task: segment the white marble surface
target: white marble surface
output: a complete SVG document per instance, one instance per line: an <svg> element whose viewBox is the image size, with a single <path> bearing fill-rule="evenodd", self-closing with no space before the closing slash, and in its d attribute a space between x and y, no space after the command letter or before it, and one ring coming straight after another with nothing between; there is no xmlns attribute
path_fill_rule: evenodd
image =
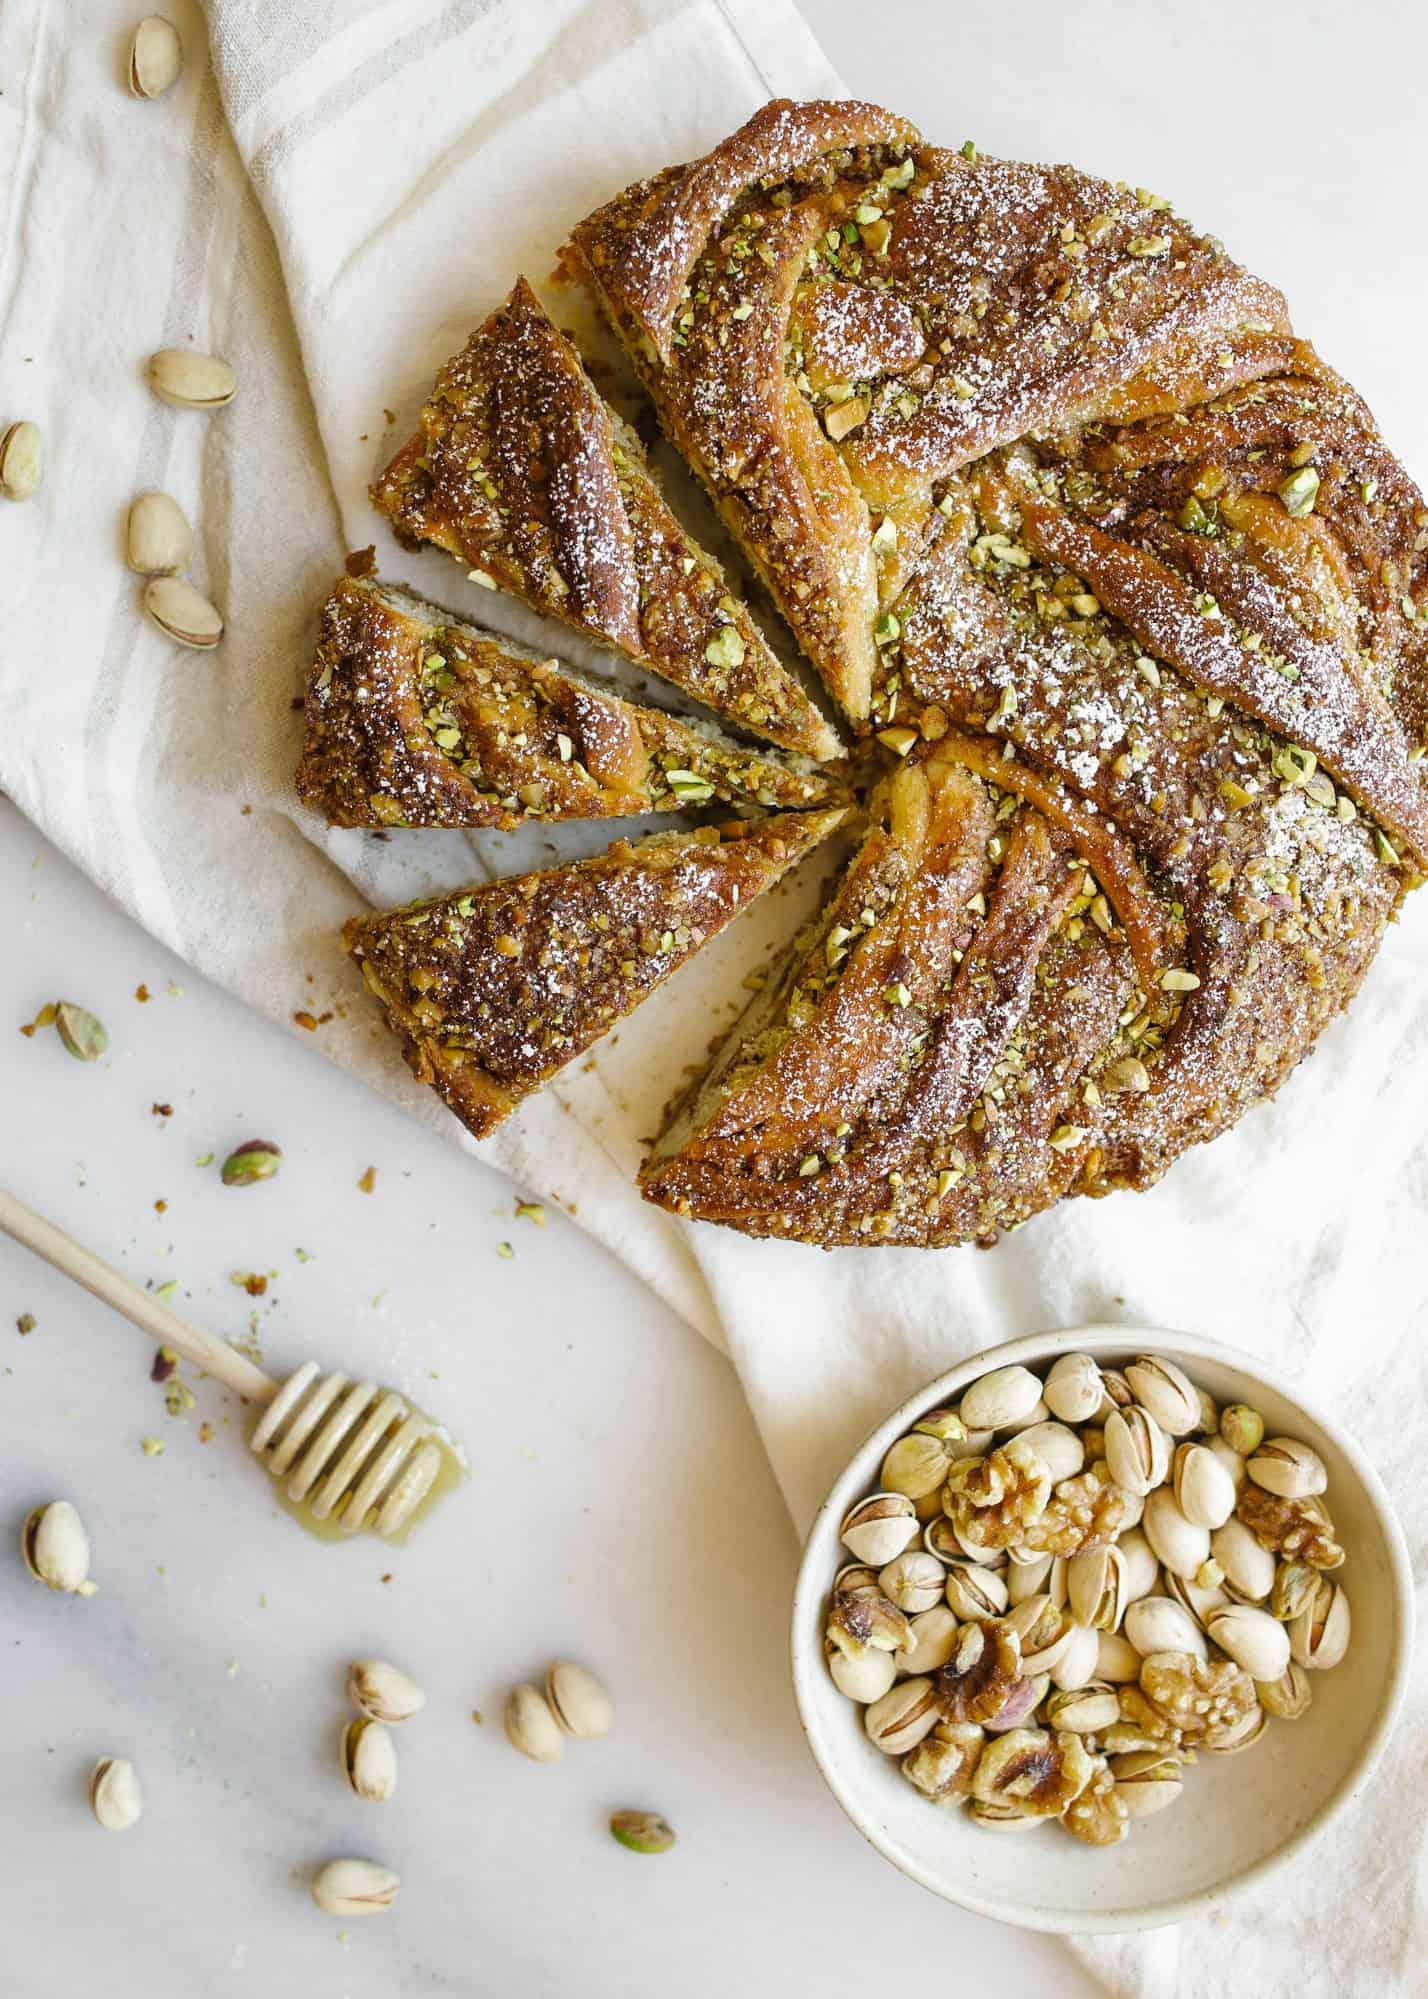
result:
<svg viewBox="0 0 1428 1999"><path fill-rule="evenodd" d="M1069 1999L1092 1989L1058 1946L971 1920L911 1887L864 1848L823 1791L800 1740L787 1681L783 1619L797 1551L731 1371L565 1219L515 1220L510 1189L168 959L0 806L0 1179L143 1281L179 1280L182 1307L218 1333L241 1333L254 1306L270 1361L349 1360L418 1392L470 1441L475 1478L406 1552L310 1542L272 1504L222 1396L200 1383L196 1410L170 1420L143 1339L12 1247L0 1243L0 1686L9 1752L0 1790L0 1989L18 1999L194 1999L195 1995L385 1999L424 1994L864 1994L927 1979ZM1294 297L1301 324L1353 374L1421 477L1425 469L1419 342L1395 321L1418 144L1422 14L1394 0L1356 11L1310 3L1137 11L1101 0L1003 10L805 0L809 18L849 80L951 142L1077 162L1167 188ZM335 1773L343 1661L370 1650L401 1658L430 1688L429 1710L402 1733L402 1789L385 1808L353 1800ZM516 1759L498 1732L502 1688L560 1651L585 1658L608 1678L620 1710L614 1737L539 1770ZM62 1492L87 1515L100 1594L82 1603L38 1590L12 1551L30 1505ZM405 1877L397 1911L343 1931L306 1901L302 1878L316 1861L347 1850L389 1860ZM145 1819L123 1837L100 1833L83 1802L88 1766L102 1752L132 1755L147 1787ZM112 1053L91 1069L15 1029L55 996L78 998L108 1021ZM614 1805L657 1805L681 1831L674 1855L644 1862L614 1848L602 1825ZM257 1133L285 1147L279 1181L228 1191L195 1160ZM246 1270L278 1273L256 1302L229 1281Z"/></svg>
<svg viewBox="0 0 1428 1999"><path fill-rule="evenodd" d="M902 1879L863 1845L822 1788L796 1725L784 1645L795 1541L729 1367L559 1213L542 1229L514 1216L512 1189L167 957L0 803L0 1180L142 1282L179 1281L178 1308L221 1335L242 1334L253 1310L274 1369L310 1355L391 1378L451 1422L469 1444L475 1476L404 1550L318 1544L276 1509L225 1396L200 1381L191 1413L169 1418L143 1336L0 1238L0 1699L9 1747L0 1792L1 1989L9 1999L198 1999L198 1995L381 1999L427 1994L715 1995L893 1990L953 1951L963 1974L1013 1976L1026 1999L1091 1992L1059 1946L961 1915ZM429 1708L401 1732L399 1794L381 1807L351 1797L335 1767L345 1660L371 1652L400 1659L429 1687ZM619 1707L615 1732L547 1769L518 1759L499 1730L503 1689L566 1652L606 1677ZM90 1525L99 1593L87 1602L45 1593L23 1571L15 1535L31 1505L70 1496ZM383 1859L404 1876L392 1915L345 1925L316 1911L303 1885L314 1863L346 1851ZM130 1755L146 1786L145 1817L125 1835L102 1833L84 1802L88 1769L99 1754ZM111 1052L93 1067L69 1059L51 1029L23 1039L16 1029L59 995L88 1004L109 1026ZM638 1859L609 1841L604 1817L627 1803L663 1809L681 1836L668 1858ZM257 1134L284 1147L278 1180L227 1190L197 1159ZM258 1300L230 1278L276 1272Z"/></svg>

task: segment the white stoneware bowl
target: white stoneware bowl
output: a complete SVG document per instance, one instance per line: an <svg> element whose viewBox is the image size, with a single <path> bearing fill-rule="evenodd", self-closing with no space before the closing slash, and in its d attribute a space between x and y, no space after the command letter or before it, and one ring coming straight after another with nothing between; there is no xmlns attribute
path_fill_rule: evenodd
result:
<svg viewBox="0 0 1428 1999"><path fill-rule="evenodd" d="M810 1530L796 1587L792 1623L793 1678L800 1715L814 1757L837 1801L868 1842L912 1879L976 1913L1046 1932L1126 1931L1203 1915L1236 1891L1297 1860L1339 1813L1351 1813L1386 1742L1402 1697L1411 1643L1412 1593L1406 1550L1383 1485L1354 1440L1250 1356L1189 1334L1108 1325L1032 1335L974 1356L904 1403L865 1441L837 1480ZM1268 1433L1299 1437L1320 1452L1328 1471L1328 1502L1348 1559L1341 1574L1354 1618L1350 1649L1337 1669L1314 1673L1312 1707L1295 1723L1272 1720L1259 1742L1240 1755L1204 1756L1186 1772L1184 1794L1172 1808L1136 1823L1117 1848L1091 1848L1053 1825L1007 1836L977 1827L963 1811L936 1807L912 1787L864 1734L861 1709L834 1688L822 1653L827 1597L836 1570L851 1558L838 1541L838 1527L855 1500L876 1489L883 1453L926 1409L954 1403L975 1376L1015 1362L1041 1373L1063 1352L1080 1350L1117 1366L1143 1352L1169 1356L1221 1404L1245 1401L1264 1413Z"/></svg>

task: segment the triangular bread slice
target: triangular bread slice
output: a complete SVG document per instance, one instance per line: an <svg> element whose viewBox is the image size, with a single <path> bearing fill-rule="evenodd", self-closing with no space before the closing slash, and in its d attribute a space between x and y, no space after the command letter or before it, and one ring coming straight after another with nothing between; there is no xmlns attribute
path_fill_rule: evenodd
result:
<svg viewBox="0 0 1428 1999"><path fill-rule="evenodd" d="M717 800L772 809L801 809L838 801L839 786L810 763L740 746L709 722L685 720L621 698L600 680L485 631L369 574L339 578L324 605L306 696L307 736L296 779L298 794L336 826L513 828L526 820L594 819L677 811Z"/></svg>
<svg viewBox="0 0 1428 1999"><path fill-rule="evenodd" d="M1111 1042L1134 975L1124 932L1078 919L1098 891L1072 837L1015 797L1000 793L942 747L900 768L869 804L869 829L839 888L732 1031L708 1074L676 1109L640 1176L645 1197L682 1215L824 1246L882 1242L933 1246L977 1238L1013 1224L1063 1194L1085 1162L1092 1133L1073 1120L1082 1075Z"/></svg>
<svg viewBox="0 0 1428 1999"><path fill-rule="evenodd" d="M343 935L419 1079L432 1085L476 1138L485 1137L529 1094L543 1085L633 1010L743 909L846 820L844 807L655 834L636 844L618 840L602 855L348 922Z"/></svg>
<svg viewBox="0 0 1428 1999"><path fill-rule="evenodd" d="M837 736L795 676L773 653L717 563L678 522L648 474L640 441L600 397L573 349L523 280L441 372L414 435L370 490L407 542L437 544L461 560L474 580L512 593L683 689L731 722L789 749L824 759L840 754Z"/></svg>

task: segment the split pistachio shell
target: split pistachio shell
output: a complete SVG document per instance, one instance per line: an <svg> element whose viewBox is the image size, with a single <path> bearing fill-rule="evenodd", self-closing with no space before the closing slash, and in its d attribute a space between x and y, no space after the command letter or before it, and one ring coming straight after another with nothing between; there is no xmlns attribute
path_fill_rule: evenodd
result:
<svg viewBox="0 0 1428 1999"><path fill-rule="evenodd" d="M1073 1622L1069 1641L1049 1670L1053 1684L1063 1690L1080 1688L1095 1677L1099 1648L1099 1633L1091 1627Z"/></svg>
<svg viewBox="0 0 1428 1999"><path fill-rule="evenodd" d="M1100 1734L1120 1720L1119 1698L1114 1685L1094 1679L1077 1688L1059 1691L1048 1698L1046 1706L1046 1720L1051 1727L1083 1734Z"/></svg>
<svg viewBox="0 0 1428 1999"><path fill-rule="evenodd" d="M640 1810L623 1810L612 1814L609 1823L610 1832L617 1842L628 1850L645 1855L655 1855L669 1851L677 1841L674 1830L661 1814Z"/></svg>
<svg viewBox="0 0 1428 1999"><path fill-rule="evenodd" d="M560 1660L551 1665L546 1675L545 1694L547 1704L558 1725L566 1734L579 1739L598 1739L609 1733L613 1719L612 1701L604 1688L586 1669L571 1661Z"/></svg>
<svg viewBox="0 0 1428 1999"><path fill-rule="evenodd" d="M1259 1602L1268 1597L1272 1587L1277 1566L1275 1556L1262 1547L1250 1529L1237 1517L1233 1517L1211 1535L1211 1552L1223 1571L1227 1588L1238 1599Z"/></svg>
<svg viewBox="0 0 1428 1999"><path fill-rule="evenodd" d="M834 1579L833 1594L881 1594L877 1571L864 1564L848 1564L839 1570Z"/></svg>
<svg viewBox="0 0 1428 1999"><path fill-rule="evenodd" d="M1096 1680L1118 1684L1132 1683L1138 1680L1141 1661L1141 1655L1123 1633L1098 1633L1098 1646L1095 1673Z"/></svg>
<svg viewBox="0 0 1428 1999"><path fill-rule="evenodd" d="M931 1609L942 1599L947 1571L936 1557L922 1549L909 1549L882 1568L878 1580L883 1595L905 1614L912 1615Z"/></svg>
<svg viewBox="0 0 1428 1999"><path fill-rule="evenodd" d="M1006 1611L1009 1601L1009 1583L1003 1572L990 1570L965 1559L949 1566L945 1573L946 1602L959 1618L966 1620L998 1617Z"/></svg>
<svg viewBox="0 0 1428 1999"><path fill-rule="evenodd" d="M1207 1439L1205 1445L1230 1478L1237 1493L1246 1480L1245 1459L1220 1434Z"/></svg>
<svg viewBox="0 0 1428 1999"><path fill-rule="evenodd" d="M1340 1585L1322 1578L1312 1603L1287 1627L1293 1658L1301 1666L1315 1670L1327 1670L1339 1664L1346 1652L1350 1636L1351 1620L1348 1599Z"/></svg>
<svg viewBox="0 0 1428 1999"><path fill-rule="evenodd" d="M149 386L158 398L173 407L200 410L213 410L225 406L233 400L237 387L236 378L230 364L218 357L199 353L187 348L171 348L158 351L150 359L148 366Z"/></svg>
<svg viewBox="0 0 1428 1999"><path fill-rule="evenodd" d="M884 1653L878 1656L894 1661L896 1671L915 1677L934 1674L949 1661L955 1647L959 1625L958 1617L947 1604L941 1604L912 1617L909 1628L911 1643L907 1649L896 1655ZM878 1698L876 1693L863 1698Z"/></svg>
<svg viewBox="0 0 1428 1999"><path fill-rule="evenodd" d="M369 1801L380 1802L391 1798L397 1786L398 1768L394 1740L388 1729L381 1723L362 1716L349 1723L343 1728L340 1747L340 1764L347 1783L356 1795Z"/></svg>
<svg viewBox="0 0 1428 1999"><path fill-rule="evenodd" d="M376 1659L354 1661L347 1671L346 1690L349 1698L362 1714L376 1721L388 1724L398 1724L412 1717L425 1706L426 1696L422 1688L408 1675L390 1662Z"/></svg>
<svg viewBox="0 0 1428 1999"><path fill-rule="evenodd" d="M1196 1391L1199 1399L1200 1411L1198 1421L1194 1427L1196 1434L1209 1438L1218 1432L1220 1414L1218 1406L1214 1400L1204 1389L1197 1386Z"/></svg>
<svg viewBox="0 0 1428 1999"><path fill-rule="evenodd" d="M1210 1619L1208 1629L1211 1640L1256 1680L1275 1680L1284 1672L1290 1662L1290 1642L1285 1626L1264 1611L1250 1605L1231 1604Z"/></svg>
<svg viewBox="0 0 1428 1999"><path fill-rule="evenodd" d="M130 504L126 530L126 557L128 567L136 573L150 575L171 574L186 569L192 561L194 549L192 530L179 504L161 490L140 493Z"/></svg>
<svg viewBox="0 0 1428 1999"><path fill-rule="evenodd" d="M365 1859L339 1859L327 1863L314 1876L311 1885L312 1900L326 1913L343 1917L364 1916L383 1912L393 1905L399 1890L399 1875L384 1867Z"/></svg>
<svg viewBox="0 0 1428 1999"><path fill-rule="evenodd" d="M146 16L139 22L132 40L128 73L129 86L133 95L147 99L157 98L170 88L180 73L182 62L182 48L178 33L171 22L161 16Z"/></svg>
<svg viewBox="0 0 1428 1999"><path fill-rule="evenodd" d="M1257 1703L1244 1713L1240 1719L1226 1727L1212 1730L1212 1739L1205 1739L1201 1745L1207 1754L1214 1755L1234 1754L1252 1746L1263 1735L1269 1719L1262 1705Z"/></svg>
<svg viewBox="0 0 1428 1999"><path fill-rule="evenodd" d="M1009 1604L1018 1606L1034 1596L1050 1593L1056 1601L1055 1593L1051 1586L1057 1558L1045 1554L1032 1561L1009 1564L1006 1572ZM1065 1602L1064 1593L1059 1601Z"/></svg>
<svg viewBox="0 0 1428 1999"><path fill-rule="evenodd" d="M554 1762L563 1754L564 1736L540 1690L526 1682L513 1688L506 1705L504 1721L507 1738L520 1753L537 1762Z"/></svg>
<svg viewBox="0 0 1428 1999"><path fill-rule="evenodd" d="M1143 1523L1144 1531L1152 1549L1167 1570L1184 1577L1193 1577L1211 1553L1209 1529L1186 1518L1169 1487L1162 1487L1147 1495Z"/></svg>
<svg viewBox="0 0 1428 1999"><path fill-rule="evenodd" d="M1048 1372L1043 1391L1044 1398L1054 1417L1063 1423L1077 1424L1090 1422L1098 1412L1105 1397L1101 1369L1092 1356L1084 1353L1070 1353L1061 1356Z"/></svg>
<svg viewBox="0 0 1428 1999"><path fill-rule="evenodd" d="M217 609L192 586L177 576L164 575L151 578L143 593L144 608L151 620L166 636L191 649L206 650L217 646L223 635L223 619Z"/></svg>
<svg viewBox="0 0 1428 1999"><path fill-rule="evenodd" d="M38 426L26 419L9 425L0 436L0 488L10 500L27 501L38 492L43 481L44 462L43 439Z"/></svg>
<svg viewBox="0 0 1428 1999"><path fill-rule="evenodd" d="M1113 1756L1110 1766L1118 1795L1133 1818L1152 1815L1177 1801L1182 1791L1179 1760L1168 1750L1148 1750Z"/></svg>
<svg viewBox="0 0 1428 1999"><path fill-rule="evenodd" d="M1085 1448L1077 1434L1060 1422L1046 1421L1018 1431L1014 1440L1029 1447L1050 1472L1053 1486L1078 1475L1085 1464Z"/></svg>
<svg viewBox="0 0 1428 1999"><path fill-rule="evenodd" d="M133 1827L142 1813L142 1790L133 1764L126 1759L105 1757L97 1762L91 1776L89 1791L91 1807L96 1821L106 1830L120 1831Z"/></svg>
<svg viewBox="0 0 1428 1999"><path fill-rule="evenodd" d="M1103 1422L1114 1408L1128 1408L1136 1401L1124 1373L1117 1369L1102 1369L1103 1400L1100 1415Z"/></svg>
<svg viewBox="0 0 1428 1999"><path fill-rule="evenodd" d="M897 1671L894 1653L870 1648L851 1656L829 1639L825 1638L825 1654L833 1683L845 1697L864 1704L878 1700L893 1684Z"/></svg>
<svg viewBox="0 0 1428 1999"><path fill-rule="evenodd" d="M32 1511L24 1523L21 1539L23 1558L31 1575L51 1589L63 1593L82 1593L89 1578L90 1546L80 1515L69 1501L57 1500Z"/></svg>
<svg viewBox="0 0 1428 1999"><path fill-rule="evenodd" d="M973 1799L968 1806L968 1816L982 1829L999 1832L1018 1832L1036 1829L1046 1823L1045 1817L1024 1811L1012 1804Z"/></svg>
<svg viewBox="0 0 1428 1999"><path fill-rule="evenodd" d="M939 1710L931 1678L919 1676L901 1682L867 1708L864 1719L865 1729L871 1741L886 1754L900 1756L916 1746L939 1721Z"/></svg>
<svg viewBox="0 0 1428 1999"><path fill-rule="evenodd" d="M1199 1392L1182 1369L1166 1358L1142 1356L1125 1368L1125 1378L1137 1403L1151 1414L1163 1430L1172 1436L1186 1435L1197 1426L1200 1418Z"/></svg>
<svg viewBox="0 0 1428 1999"><path fill-rule="evenodd" d="M1010 1611L1006 1620L1017 1633L1021 1646L1021 1666L1023 1675L1052 1672L1072 1643L1077 1628L1068 1611L1056 1605L1050 1595L1043 1593L1027 1600Z"/></svg>
<svg viewBox="0 0 1428 1999"><path fill-rule="evenodd" d="M1080 1552L1068 1560L1067 1571L1070 1610L1078 1623L1100 1630L1110 1631L1119 1628L1127 1603L1125 1559L1120 1546L1112 1544Z"/></svg>
<svg viewBox="0 0 1428 1999"><path fill-rule="evenodd" d="M1284 1673L1272 1682L1256 1682L1256 1690L1263 1708L1270 1714L1280 1719L1291 1720L1299 1718L1312 1703L1312 1687L1308 1673L1298 1661L1292 1659Z"/></svg>
<svg viewBox="0 0 1428 1999"><path fill-rule="evenodd" d="M1114 1481L1127 1492L1144 1497L1164 1483L1171 1459L1169 1439L1152 1414L1137 1405L1125 1409L1115 1408L1105 1422L1106 1459Z"/></svg>
<svg viewBox="0 0 1428 1999"><path fill-rule="evenodd" d="M1275 1438L1264 1441L1247 1460L1246 1469L1249 1478L1264 1490L1286 1499L1304 1499L1323 1493L1327 1485L1327 1472L1322 1460L1308 1445L1286 1438Z"/></svg>
<svg viewBox="0 0 1428 1999"><path fill-rule="evenodd" d="M1208 1657L1205 1636L1190 1613L1168 1597L1146 1597L1130 1605L1125 1614L1123 1627L1126 1638L1143 1658L1159 1653L1190 1653L1202 1661Z"/></svg>
<svg viewBox="0 0 1428 1999"><path fill-rule="evenodd" d="M978 1378L964 1393L959 1408L961 1419L969 1430L989 1429L996 1430L1030 1422L1041 1399L1041 1383L1031 1371L1017 1364L994 1370Z"/></svg>
<svg viewBox="0 0 1428 1999"><path fill-rule="evenodd" d="M1221 1412L1219 1434L1236 1453L1243 1458L1255 1451L1263 1438L1265 1427L1262 1416L1248 1404L1236 1403L1228 1406Z"/></svg>
<svg viewBox="0 0 1428 1999"><path fill-rule="evenodd" d="M1236 1483L1208 1447L1198 1443L1182 1443L1175 1451L1172 1470L1173 1491L1181 1511L1192 1522L1208 1530L1224 1525L1235 1509Z"/></svg>
<svg viewBox="0 0 1428 1999"><path fill-rule="evenodd" d="M847 1548L858 1560L881 1568L908 1547L916 1536L918 1527L916 1509L911 1499L901 1494L880 1492L853 1506L840 1527L840 1537Z"/></svg>
<svg viewBox="0 0 1428 1999"><path fill-rule="evenodd" d="M1156 1586L1159 1576L1159 1563L1141 1528L1134 1527L1122 1533L1116 1545L1121 1557L1124 1586L1124 1598L1127 1605L1150 1593Z"/></svg>
<svg viewBox="0 0 1428 1999"><path fill-rule="evenodd" d="M1217 1586L1202 1586L1197 1579L1168 1574L1164 1577L1166 1594L1186 1609L1202 1628L1208 1630L1210 1620L1233 1601L1223 1589Z"/></svg>

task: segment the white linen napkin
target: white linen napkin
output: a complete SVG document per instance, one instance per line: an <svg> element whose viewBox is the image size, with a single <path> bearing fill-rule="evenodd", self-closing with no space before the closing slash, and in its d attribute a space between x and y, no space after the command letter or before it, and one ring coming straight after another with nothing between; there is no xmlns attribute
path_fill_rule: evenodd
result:
<svg viewBox="0 0 1428 1999"><path fill-rule="evenodd" d="M524 270L569 322L576 307L544 284L570 223L631 178L704 149L771 94L835 95L842 87L786 0L209 0L208 32L189 0L173 7L189 55L184 78L165 100L141 105L118 87L120 6L110 44L56 0L13 0L0 16L0 375L9 419L32 414L46 429L52 469L42 496L0 520L0 567L10 595L0 634L0 786L140 922L216 980L280 1020L330 1011L317 1045L469 1148L455 1121L409 1081L335 939L361 895L380 903L602 844L608 828L486 836L328 833L292 798L300 687L316 608L347 547L376 541L385 571L522 634L534 623L469 588L449 559L395 552L364 494L436 369ZM965 1352L1041 1325L1103 1319L1198 1326L1272 1356L1344 1406L1390 1482L1423 1569L1428 1513L1411 1419L1425 1389L1419 1269L1428 1169L1422 1126L1428 1095L1428 916L1416 910L1387 944L1352 1017L1325 1034L1306 1073L1148 1196L1069 1205L987 1252L819 1252L683 1226L638 1202L632 1172L671 1085L738 1005L743 977L789 932L809 884L765 900L484 1149L523 1183L564 1204L734 1359L800 1529L847 1452L887 1407ZM1183 1930L1080 1946L1116 1992L1198 1999L1288 1989L1343 1993L1409 1990L1428 1935L1419 1900L1428 1751L1421 1726L1400 1728L1389 1769L1341 1830L1285 1881ZM198 579L227 613L228 637L214 655L180 654L144 624L118 554L123 507L147 484L175 492L200 531ZM234 407L210 418L165 409L142 386L142 360L155 346L189 343L228 355L241 381Z"/></svg>

